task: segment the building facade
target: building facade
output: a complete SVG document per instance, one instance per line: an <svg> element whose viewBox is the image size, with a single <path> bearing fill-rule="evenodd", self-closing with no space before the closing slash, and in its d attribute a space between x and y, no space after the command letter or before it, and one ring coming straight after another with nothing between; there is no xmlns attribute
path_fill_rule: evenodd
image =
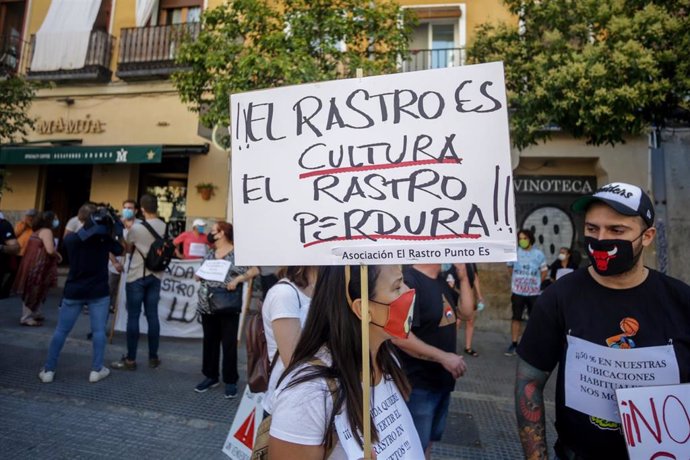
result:
<svg viewBox="0 0 690 460"><path fill-rule="evenodd" d="M214 146L210 139L211 131L198 124L198 116L181 103L168 77L177 69L174 62L177 48L183 36L199 34L199 14L206 5L200 0L165 0L144 2L131 0L85 0L81 2L63 2L47 0L2 1L1 6L12 5L13 16L4 15L0 37L5 37L3 49L13 48L17 70L31 80L48 84L37 95L29 112L38 121L27 142L19 147L4 146L0 163L4 164L9 192L5 192L0 206L8 218L15 219L27 208L54 210L64 224L86 200L109 203L117 209L126 198L137 198L146 192L158 195L161 215L169 222L173 235L183 231L197 217L221 220L228 219L229 153ZM210 198L197 191L197 184L212 184L214 193ZM75 64L75 48L85 43L85 58ZM86 26L65 18L88 15ZM72 4L79 4L88 14L71 12ZM64 46L52 46L59 41L67 42Z"/></svg>
<svg viewBox="0 0 690 460"><path fill-rule="evenodd" d="M58 0L0 0L0 63L26 75L31 80L54 83L39 91L30 112L38 121L25 146L15 148L3 147L0 162L8 173L6 183L13 190L3 195L0 208L13 221L27 208L54 209L64 223L84 201L107 202L118 208L123 200L149 192L159 196L162 217L171 222L173 234L190 227L192 219L232 220L230 201L230 154L214 145L211 131L199 125L198 116L181 103L168 77L177 69L174 60L181 37L198 35L200 12L220 4L220 0L81 0L69 3ZM593 147L556 131L550 142L512 153L518 226L535 229L539 245L551 263L562 245L581 251L581 218L569 212L569 203L578 196L614 180L629 181L650 190L650 164L647 138L635 138L622 145ZM500 0L468 0L461 2L437 0L400 0L401 5L414 11L419 21L411 39L411 57L401 64L401 72L465 64L465 51L477 26L488 21L515 21ZM489 305L508 305L507 272L503 266L484 267ZM208 199L197 191L197 184L212 183L216 194ZM507 307L489 311L488 316L507 317ZM89 14L76 14L68 8L80 3ZM79 46L55 46L66 40Z"/></svg>

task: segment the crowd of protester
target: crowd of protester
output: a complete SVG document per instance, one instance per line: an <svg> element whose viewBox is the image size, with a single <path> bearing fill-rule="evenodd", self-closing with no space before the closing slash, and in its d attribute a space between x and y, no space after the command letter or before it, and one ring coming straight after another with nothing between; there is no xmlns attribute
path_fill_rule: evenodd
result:
<svg viewBox="0 0 690 460"><path fill-rule="evenodd" d="M197 218L190 229L174 238L175 256L226 266L225 277L214 279L198 276L198 312L203 332L201 366L204 379L193 389L200 394L223 383L226 399L238 396L237 338L241 308L235 306L245 283L255 278L263 282L262 318L270 369L263 409L270 426L267 451L270 458L359 458L363 457L362 310L367 305L369 324L370 390L372 395L371 434L374 455L386 456L389 445L406 444L406 458L429 458L432 444L441 440L447 422L451 393L468 368L463 356L479 357L472 344L475 320L485 304L476 264L418 264L407 266L368 266L368 298L363 300L361 270L343 266L248 267L235 265L233 225L221 220L210 225ZM566 348L620 348L645 360L648 347L667 346L678 371L675 384L690 382L690 287L643 265L642 254L655 237L653 204L645 192L633 185L616 182L576 201L572 210L584 214L584 249L592 265L581 268L574 249L564 246L550 265L536 245L532 228L517 231L517 260L508 264L511 281L511 341L504 355L518 355L515 394L518 431L527 458L546 458L545 421L542 391L551 372L559 365L556 408L558 438L554 447L559 459L624 458L625 446L622 434L581 406L566 403L565 370L571 365ZM0 218L0 295L18 294L22 302L20 325L39 328L45 322L42 310L49 289L55 285L58 265L62 262L61 246L69 267L56 327L39 379L46 383L53 382L61 349L81 312L88 308L94 352L88 381L95 383L107 377L111 370L104 365L105 331L109 313L116 309L118 292L125 294L127 353L110 367L126 371L136 371L140 315L148 322L148 366L161 367L158 305L163 271L150 268L148 256L157 241L167 234L166 223L159 217L156 197L144 194L139 201L125 200L119 213L88 202L68 222L63 236L55 234L61 219L50 211L27 210L15 226ZM376 407L382 401L395 411L398 428L396 444L388 441L384 411ZM458 331L465 322L464 351L457 352Z"/></svg>

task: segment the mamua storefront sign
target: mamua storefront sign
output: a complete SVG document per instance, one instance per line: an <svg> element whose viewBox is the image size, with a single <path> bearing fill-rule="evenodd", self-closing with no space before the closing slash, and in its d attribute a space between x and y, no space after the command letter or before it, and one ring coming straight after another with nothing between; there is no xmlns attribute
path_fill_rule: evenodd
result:
<svg viewBox="0 0 690 460"><path fill-rule="evenodd" d="M303 85L238 94L231 97L232 173L236 263L244 265L281 265L386 264L455 261L506 261L515 259L514 203L503 64L492 63Z"/></svg>
<svg viewBox="0 0 690 460"><path fill-rule="evenodd" d="M5 147L0 149L0 164L21 164L25 165L36 164L81 164L160 163L162 159L162 145L141 145L133 146L129 145L115 146L80 146L46 147Z"/></svg>
<svg viewBox="0 0 690 460"><path fill-rule="evenodd" d="M93 119L88 115L83 119L65 119L61 117L53 119L37 119L34 129L36 133L43 135L47 135L59 133L76 134L99 134L105 132L104 126L107 124L99 119Z"/></svg>

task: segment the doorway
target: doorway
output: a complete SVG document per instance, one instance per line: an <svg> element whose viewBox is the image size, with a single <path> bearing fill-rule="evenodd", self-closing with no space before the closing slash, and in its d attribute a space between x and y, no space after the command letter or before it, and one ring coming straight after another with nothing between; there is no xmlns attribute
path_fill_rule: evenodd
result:
<svg viewBox="0 0 690 460"><path fill-rule="evenodd" d="M55 212L61 224L56 232L56 237L62 237L66 222L72 217L76 215L80 207L89 200L90 194L93 168L92 164L82 165L50 165L45 168L46 179L43 209Z"/></svg>
<svg viewBox="0 0 690 460"><path fill-rule="evenodd" d="M139 172L139 197L146 192L157 197L159 217L168 223L168 232L170 236L174 237L183 232L186 224L186 209L187 185L189 166L189 156L184 157L164 158L160 164L141 164Z"/></svg>

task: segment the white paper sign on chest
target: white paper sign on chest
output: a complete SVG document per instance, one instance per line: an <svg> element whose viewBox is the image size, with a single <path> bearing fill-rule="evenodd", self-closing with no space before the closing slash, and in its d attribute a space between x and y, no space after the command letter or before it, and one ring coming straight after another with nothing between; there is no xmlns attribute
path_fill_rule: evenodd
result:
<svg viewBox="0 0 690 460"><path fill-rule="evenodd" d="M231 267L231 263L229 261L222 259L208 259L203 261L203 262L195 274L197 276L202 279L209 281L224 282L228 272Z"/></svg>
<svg viewBox="0 0 690 460"><path fill-rule="evenodd" d="M490 262L515 260L515 222L507 106L502 62L285 87L231 95L232 178L233 218L236 262L241 265L321 265L421 263L430 262Z"/></svg>

